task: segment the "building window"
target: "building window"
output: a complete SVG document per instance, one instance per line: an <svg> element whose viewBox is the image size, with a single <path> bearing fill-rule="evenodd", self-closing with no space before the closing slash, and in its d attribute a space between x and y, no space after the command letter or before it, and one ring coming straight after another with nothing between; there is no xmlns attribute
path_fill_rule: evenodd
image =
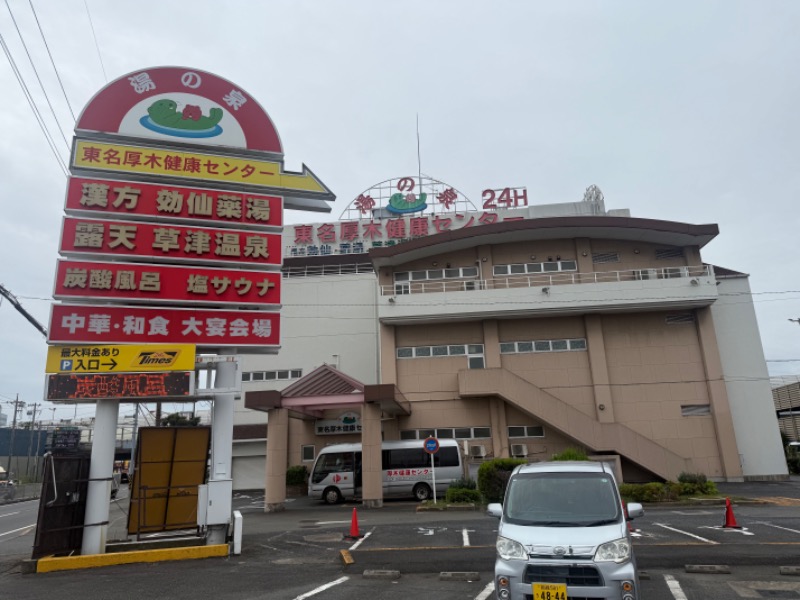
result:
<svg viewBox="0 0 800 600"><path fill-rule="evenodd" d="M543 426L539 425L535 426L508 426L508 438L541 438L545 437Z"/></svg>
<svg viewBox="0 0 800 600"><path fill-rule="evenodd" d="M483 439L491 437L491 429L488 427L457 427L453 428L421 429L400 430L400 440L423 440L429 437L436 437L442 439Z"/></svg>
<svg viewBox="0 0 800 600"><path fill-rule="evenodd" d="M681 412L682 416L706 416L710 415L710 405L706 404L702 405L681 405Z"/></svg>
<svg viewBox="0 0 800 600"><path fill-rule="evenodd" d="M670 325L693 324L695 322L695 318L693 313L686 313L684 314L667 315L665 319L666 324Z"/></svg>
<svg viewBox="0 0 800 600"><path fill-rule="evenodd" d="M577 271L577 262L573 260L559 261L561 260L538 263L512 264L502 265L495 265L493 268L493 276L499 276L533 274L572 271Z"/></svg>
<svg viewBox="0 0 800 600"><path fill-rule="evenodd" d="M585 339L581 338L573 339L539 340L535 341L506 342L500 343L500 350L501 354L529 353L573 351L581 351L587 349L587 344Z"/></svg>
<svg viewBox="0 0 800 600"><path fill-rule="evenodd" d="M408 290L408 284L402 284L400 282L452 279L474 278L478 276L478 271L477 267L463 267L461 268L455 268L424 270L405 272L398 272L394 273L394 281L396 285L396 290L402 285ZM398 293L410 293L406 291Z"/></svg>
<svg viewBox="0 0 800 600"><path fill-rule="evenodd" d="M309 462L314 461L315 457L315 445L302 445L301 450L302 462Z"/></svg>
<svg viewBox="0 0 800 600"><path fill-rule="evenodd" d="M620 262L619 254L616 252L608 252L604 253L592 253L592 259L593 263L597 264L604 263L613 263Z"/></svg>
<svg viewBox="0 0 800 600"><path fill-rule="evenodd" d="M483 358L483 344L475 345L476 344L464 345L460 345L419 346L417 347L400 347L396 349L396 357L399 359L456 356L467 356L468 362L479 355L481 359L481 365ZM469 366L472 368L483 368L483 366Z"/></svg>
<svg viewBox="0 0 800 600"><path fill-rule="evenodd" d="M283 380L298 379L302 377L302 369L295 369L293 370L267 371L245 372L242 373L242 382L257 381L268 381Z"/></svg>
<svg viewBox="0 0 800 600"><path fill-rule="evenodd" d="M671 248L667 249L656 249L655 254L655 258L658 260L670 259L681 258L683 257L683 252L682 248Z"/></svg>

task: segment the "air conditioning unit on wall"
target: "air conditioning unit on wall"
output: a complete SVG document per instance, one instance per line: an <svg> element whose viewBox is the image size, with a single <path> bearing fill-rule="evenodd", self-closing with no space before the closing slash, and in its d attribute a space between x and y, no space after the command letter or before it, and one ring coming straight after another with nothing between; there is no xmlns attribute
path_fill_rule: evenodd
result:
<svg viewBox="0 0 800 600"><path fill-rule="evenodd" d="M523 457L521 458L527 457L528 453L527 446L524 444L511 444L511 453L512 457Z"/></svg>
<svg viewBox="0 0 800 600"><path fill-rule="evenodd" d="M471 458L484 458L486 455L486 450L485 446L481 445L471 445L470 447L469 454Z"/></svg>

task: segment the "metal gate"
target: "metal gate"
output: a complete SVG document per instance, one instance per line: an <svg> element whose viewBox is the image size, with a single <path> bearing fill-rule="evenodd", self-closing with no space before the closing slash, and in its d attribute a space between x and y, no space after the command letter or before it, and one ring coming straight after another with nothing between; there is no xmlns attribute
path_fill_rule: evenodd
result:
<svg viewBox="0 0 800 600"><path fill-rule="evenodd" d="M43 479L32 558L36 559L46 556L80 553L82 542L86 500L89 477L90 457L86 455L55 456L49 453L45 455Z"/></svg>

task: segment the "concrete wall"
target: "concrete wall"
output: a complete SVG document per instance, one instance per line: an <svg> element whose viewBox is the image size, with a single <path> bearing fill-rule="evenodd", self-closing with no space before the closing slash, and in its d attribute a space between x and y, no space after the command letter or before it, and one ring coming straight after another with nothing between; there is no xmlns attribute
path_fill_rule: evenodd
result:
<svg viewBox="0 0 800 600"><path fill-rule="evenodd" d="M716 328L719 350L744 477L759 479L774 476L783 477L788 473L780 437L771 388L748 279L743 277L721 279L719 288L720 294L719 300L712 305L711 310Z"/></svg>

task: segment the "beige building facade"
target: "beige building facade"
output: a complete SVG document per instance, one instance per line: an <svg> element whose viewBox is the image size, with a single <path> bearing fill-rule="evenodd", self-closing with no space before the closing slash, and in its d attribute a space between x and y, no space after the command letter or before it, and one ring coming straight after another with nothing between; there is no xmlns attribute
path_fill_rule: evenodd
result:
<svg viewBox="0 0 800 600"><path fill-rule="evenodd" d="M569 447L580 447L594 458L615 463L625 481L676 480L682 472L701 473L717 481L768 480L788 477L746 275L704 263L700 251L719 234L717 226L603 215L522 219L432 235L369 251L356 260L353 254L285 259L284 297L293 298L292 286L304 287L296 306L285 300L282 355L276 367L299 375L285 386L257 386L246 378L243 411L252 424L266 420L266 505L279 510L284 500L283 476L288 465L312 464L315 453L329 442L364 442L365 454L363 501L372 507L382 504L380 459L377 449L367 461L367 448L380 448L380 440L458 438L472 472L485 459L514 456L537 462ZM345 413L358 415L359 431L325 432L318 423L333 423ZM249 440L251 450L265 444L258 436ZM300 333L314 329L317 337Z"/></svg>

